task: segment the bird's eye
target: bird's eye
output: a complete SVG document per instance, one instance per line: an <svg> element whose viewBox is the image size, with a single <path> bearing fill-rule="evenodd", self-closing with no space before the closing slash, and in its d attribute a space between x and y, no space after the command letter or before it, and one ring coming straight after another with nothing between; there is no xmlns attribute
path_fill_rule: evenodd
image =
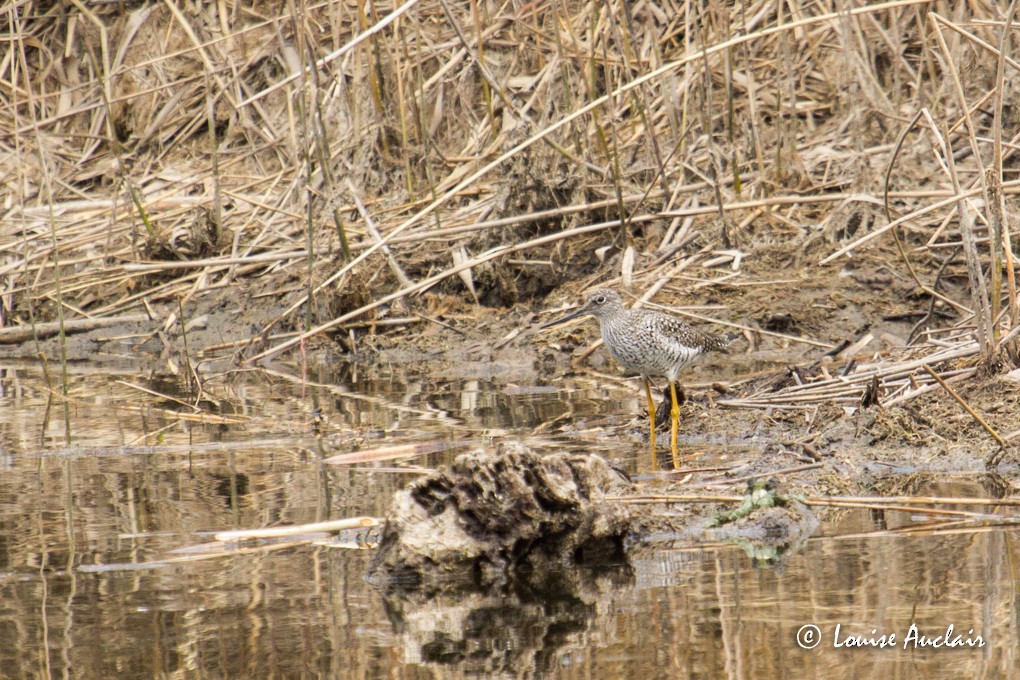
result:
<svg viewBox="0 0 1020 680"><path fill-rule="evenodd" d="M599 305L603 305L606 301L606 297L604 295L600 295L595 298L594 302Z"/></svg>

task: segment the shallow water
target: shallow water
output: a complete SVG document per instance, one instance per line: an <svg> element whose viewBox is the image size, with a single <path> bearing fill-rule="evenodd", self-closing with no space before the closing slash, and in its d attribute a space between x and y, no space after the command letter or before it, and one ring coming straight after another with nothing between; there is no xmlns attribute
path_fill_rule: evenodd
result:
<svg viewBox="0 0 1020 680"><path fill-rule="evenodd" d="M931 517L857 511L836 516L800 549L770 565L756 565L738 546L677 544L659 537L636 550L630 562L569 574L541 593L522 586L484 595L384 597L362 580L371 551L295 542L209 554L199 550L217 531L284 525L363 515L384 516L392 493L419 472L472 448L506 439L520 439L536 450L597 451L645 479L650 466L641 436L639 392L627 380L583 378L555 382L443 379L398 367L366 373L321 369L302 384L292 366L210 380L205 407L219 422L184 421L180 413L193 413L182 380L141 374L136 366L70 366L68 414L47 396L60 382L59 370L25 363L0 368L0 678L299 677L375 678L487 676L763 678L950 677L1020 678L1018 550L1013 529L929 524ZM435 442L439 451L415 457L349 465L323 465L323 456L407 443ZM740 462L755 454L720 437L707 442L690 433L685 440L708 452L703 462ZM962 646L934 649L910 644L912 622L920 635L939 636L952 624ZM886 648L848 648L848 636L896 636ZM798 630L817 625L821 641L813 650L798 646ZM971 487L939 490L942 495L981 493Z"/></svg>

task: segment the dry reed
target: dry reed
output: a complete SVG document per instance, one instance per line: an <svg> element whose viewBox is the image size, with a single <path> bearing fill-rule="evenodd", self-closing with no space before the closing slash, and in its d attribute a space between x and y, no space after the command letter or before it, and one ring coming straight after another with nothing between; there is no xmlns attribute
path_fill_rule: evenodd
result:
<svg viewBox="0 0 1020 680"><path fill-rule="evenodd" d="M802 267L826 265L905 238L901 254L921 291L956 308L975 335L935 344L930 331L899 354L845 376L724 402L732 406L790 406L828 398L851 405L877 377L885 403L899 403L928 388L923 363L950 379L970 374L938 363L975 356L988 366L1017 360L1018 300L1014 272L1016 225L1006 200L1020 189L1010 166L1020 135L1007 138L1010 88L1020 69L1009 37L1016 3L968 2L966 14L945 0L900 0L854 7L832 0L804 3L690 1L649 4L571 2L521 6L455 5L439 0L382 4L318 2L200 4L185 13L175 5L67 4L59 11L31 0L6 7L1 18L12 48L0 66L0 206L0 326L156 312L165 331L182 311L175 307L219 288L273 275L279 291L302 265L303 290L288 289L278 315L256 334L270 344L247 352L249 362L277 355L320 333L343 331L437 285L507 305L534 263L549 263L555 284L571 277L568 266L600 239L599 254L620 253L584 283L614 275L627 287L645 291L694 273L706 286L720 266L736 272L757 246L793 238L803 243ZM887 220L858 234L845 227L876 205L886 206ZM965 271L969 277L969 300L938 290L939 281ZM188 352L195 359L237 347L220 342ZM552 290L546 281L518 294L525 299ZM944 258L944 248L962 244L964 259ZM478 274L488 266L499 270L486 281ZM324 295L343 303L318 305Z"/></svg>

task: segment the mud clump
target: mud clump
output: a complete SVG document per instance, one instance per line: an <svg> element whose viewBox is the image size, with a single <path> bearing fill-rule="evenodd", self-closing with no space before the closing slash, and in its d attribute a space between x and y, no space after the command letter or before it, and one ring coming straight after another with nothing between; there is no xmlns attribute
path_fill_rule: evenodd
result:
<svg viewBox="0 0 1020 680"><path fill-rule="evenodd" d="M527 576L613 559L618 561L623 551L623 541L631 525L631 511L625 506L605 501L606 495L632 492L630 481L599 457L558 454L542 457L515 445L502 445L498 451L463 454L447 469L433 473L396 493L377 554L369 568L368 580L382 589L442 589L452 587L496 585Z"/></svg>
<svg viewBox="0 0 1020 680"><path fill-rule="evenodd" d="M805 506L798 503L759 509L752 514L721 527L710 529L706 534L706 538L710 536L717 540L732 541L742 546L749 556L760 562L773 560L784 553L794 553L819 527L819 519Z"/></svg>
<svg viewBox="0 0 1020 680"><path fill-rule="evenodd" d="M747 554L757 562L771 562L777 559L784 553L792 552L817 530L819 521L811 510L794 497L776 492L771 480L758 479L749 483L748 493L739 507L733 510L719 513L709 521L705 535L715 540L732 541L742 546Z"/></svg>

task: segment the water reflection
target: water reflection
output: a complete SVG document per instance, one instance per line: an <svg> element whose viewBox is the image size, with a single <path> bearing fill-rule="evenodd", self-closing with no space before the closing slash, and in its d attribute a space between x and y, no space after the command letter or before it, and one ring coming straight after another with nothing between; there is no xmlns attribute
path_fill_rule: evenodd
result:
<svg viewBox="0 0 1020 680"><path fill-rule="evenodd" d="M402 663L436 668L444 676L449 669L461 674L491 677L517 677L551 670L559 666L561 657L591 629L600 612L609 611L615 592L632 588L633 578L626 564L594 572L587 570L558 575L537 585L517 583L501 592L441 594L410 593L387 595L383 600L387 614L392 623Z"/></svg>
<svg viewBox="0 0 1020 680"><path fill-rule="evenodd" d="M183 422L174 414L183 407L124 384L155 386L135 373L72 369L70 423L59 409L46 410L48 390L38 367L5 369L0 379L0 672L4 678L200 676L457 677L467 676L658 677L1018 677L1017 549L1012 530L961 525L955 532L867 535L883 525L896 530L916 520L902 513L848 513L775 567L754 567L739 546L692 547L659 543L637 546L626 562L588 571L546 575L538 586L517 584L495 593L382 595L363 580L369 553L311 545L287 545L197 560L174 550L208 540L209 532L386 513L388 498L415 472L401 460L340 466L320 464L323 456L407 441L439 441L480 445L492 437L521 437L536 445L601 451L635 471L647 469L640 424L618 431L642 408L636 391L612 383L564 382L556 392L487 379L312 374L313 388L280 374L238 375L220 390L226 412L239 422ZM985 647L933 650L835 648L833 635L895 633L902 642L911 622L934 636L950 626L982 636ZM822 643L812 651L797 647L795 634L806 623L818 626ZM141 570L83 570L79 567L163 562L166 566ZM435 466L456 453L440 451L410 462ZM319 408L327 437L318 437L312 415Z"/></svg>

